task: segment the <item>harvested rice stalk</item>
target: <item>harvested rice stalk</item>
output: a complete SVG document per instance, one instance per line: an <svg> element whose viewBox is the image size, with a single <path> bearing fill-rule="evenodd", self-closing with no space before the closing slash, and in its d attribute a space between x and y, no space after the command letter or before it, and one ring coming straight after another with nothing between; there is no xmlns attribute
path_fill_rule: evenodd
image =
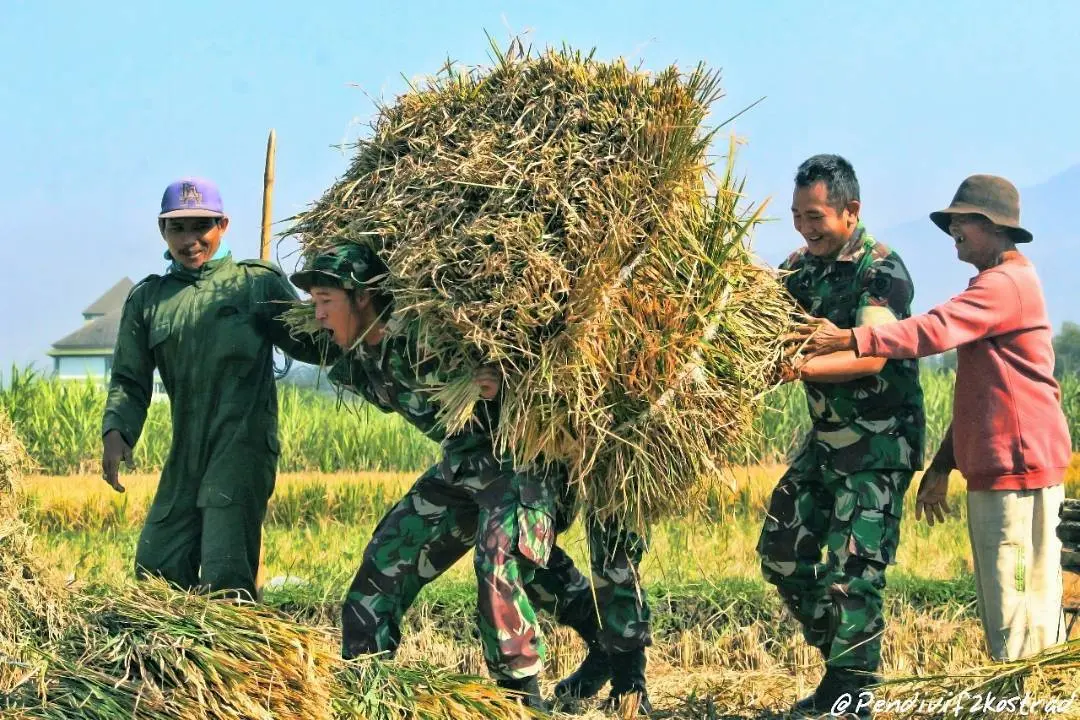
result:
<svg viewBox="0 0 1080 720"><path fill-rule="evenodd" d="M1047 649L1032 657L1017 661L992 663L954 673L890 679L881 685L891 696L910 697L915 694L930 699L940 699L947 704L938 714L961 718L981 718L991 714L1000 717L1075 717L1080 716L1080 640L1073 640ZM1026 706L1021 706L1026 697Z"/></svg>
<svg viewBox="0 0 1080 720"><path fill-rule="evenodd" d="M0 408L0 507L6 511L15 502L24 473L31 468L32 462L27 454L24 446L16 433L14 424L4 410Z"/></svg>
<svg viewBox="0 0 1080 720"><path fill-rule="evenodd" d="M336 656L328 631L295 624L271 611L173 592L162 583L152 582L132 592L87 603L84 627L50 652L39 652L37 676L6 695L5 706L27 717L50 718L80 717L93 719L134 718L205 720L216 718L352 718L372 720L395 718L503 718L536 717L505 697L497 688L479 679L455 675L430 667L408 667L369 658L346 664Z"/></svg>
<svg viewBox="0 0 1080 720"><path fill-rule="evenodd" d="M30 717L107 719L124 718L207 720L222 718L272 719L290 717L319 719L460 718L490 719L532 717L488 682L427 667L408 667L370 657L348 663L341 660L329 630L301 625L276 612L261 607L176 592L160 581L148 581L118 594L100 598L82 597L81 625L47 652L40 653L39 675L9 696L7 702Z"/></svg>
<svg viewBox="0 0 1080 720"><path fill-rule="evenodd" d="M20 483L24 473L32 467L32 463L16 433L14 425L4 411L0 409L0 693L5 692L33 674L35 659L33 643L55 640L72 619L66 591L55 576L47 570L34 553L31 533L20 515L23 501L20 491Z"/></svg>
<svg viewBox="0 0 1080 720"><path fill-rule="evenodd" d="M503 54L496 49L494 67L464 71L452 67L379 110L371 137L359 141L349 171L290 229L308 254L348 241L372 247L389 268L388 288L396 299L392 328L413 328L447 369L468 377L482 364L499 364L506 379L498 442L522 464L539 459L568 463L572 483L602 517L616 516L634 528L689 509L699 488L740 453L780 359L780 344L795 307L777 279L754 261L746 241L761 212L748 206L733 170L734 144L723 177L713 177L706 152L715 131L703 126L711 105L721 96L717 74L699 66L687 74L672 66L655 75L565 49L534 53L518 46ZM432 389L443 404L443 420L451 431L462 428L470 419L477 395L455 386ZM293 317L295 328L311 330L310 311Z"/></svg>
<svg viewBox="0 0 1080 720"><path fill-rule="evenodd" d="M407 718L421 720L491 720L497 718L535 718L544 716L509 699L502 691L478 678L455 675L429 665L413 665L409 667L365 659L338 673L340 691L334 701L334 718L363 718L367 720L394 720Z"/></svg>
<svg viewBox="0 0 1080 720"><path fill-rule="evenodd" d="M337 652L338 643L328 629L302 625L271 609L175 591L158 579L94 596L67 588L43 572L32 548L32 533L19 516L18 481L30 463L9 419L0 410L0 583L0 712L4 717L105 720L271 720L279 718L382 720L403 718L487 720L538 717L508 699L490 683L428 667L408 667L369 657L345 664Z"/></svg>

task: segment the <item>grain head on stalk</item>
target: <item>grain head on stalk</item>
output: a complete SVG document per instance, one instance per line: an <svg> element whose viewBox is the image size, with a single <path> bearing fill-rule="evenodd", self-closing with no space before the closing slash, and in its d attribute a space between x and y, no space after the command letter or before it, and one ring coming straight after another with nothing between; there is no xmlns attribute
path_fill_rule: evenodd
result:
<svg viewBox="0 0 1080 720"><path fill-rule="evenodd" d="M780 339L790 320L792 305L775 276L755 263L746 240L761 211L747 202L734 172L732 144L723 173L714 173L707 153L716 130L705 121L721 94L718 74L700 65L686 73L673 66L654 73L567 49L534 52L515 43L487 68L459 69L452 66L378 110L371 135L357 142L351 166L311 209L297 216L291 230L307 255L345 242L368 244L389 267L387 286L395 300L393 326L414 328L427 351L466 381L480 364L499 364L505 378L497 442L520 462L563 461L586 502L596 511L637 526L689 508L702 481L721 470L741 446L780 357ZM466 425L479 395L464 382L433 389L450 430Z"/></svg>

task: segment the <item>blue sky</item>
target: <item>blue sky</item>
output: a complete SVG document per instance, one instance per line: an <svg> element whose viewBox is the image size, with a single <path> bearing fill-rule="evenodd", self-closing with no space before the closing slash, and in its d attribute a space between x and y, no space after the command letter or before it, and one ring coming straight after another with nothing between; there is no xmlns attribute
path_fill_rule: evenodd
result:
<svg viewBox="0 0 1080 720"><path fill-rule="evenodd" d="M233 222L228 237L236 255L257 255L263 156L268 129L278 133L274 218L281 220L315 199L344 170L348 158L331 146L363 134L375 108L369 96L392 100L410 78L432 73L448 58L470 64L487 62L486 30L504 42L511 32L527 32L535 45L562 44L595 49L601 57L624 56L651 68L702 61L721 70L727 95L714 110L719 121L764 96L765 100L731 127L745 141L738 159L753 199L771 197L770 214L779 220L759 232L755 245L764 259L775 264L800 242L787 219L793 171L800 161L817 152L839 152L853 161L862 183L865 222L874 230L919 218L947 203L961 178L976 171L1006 175L1023 189L1080 162L1080 42L1080 2L969 0L710 2L414 2L400 5L329 1L281 4L237 2L68 2L0 0L0 212L6 261L0 268L0 293L5 309L0 345L0 375L13 363L44 362L48 344L78 327L81 310L123 275L137 279L164 266L155 216L162 189L171 179L193 173L217 180ZM956 288L929 288L926 297L940 299Z"/></svg>

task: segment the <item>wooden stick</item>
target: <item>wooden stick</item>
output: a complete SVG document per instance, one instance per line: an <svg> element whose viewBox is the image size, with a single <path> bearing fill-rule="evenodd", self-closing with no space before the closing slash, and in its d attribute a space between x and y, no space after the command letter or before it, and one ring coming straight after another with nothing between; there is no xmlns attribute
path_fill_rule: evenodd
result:
<svg viewBox="0 0 1080 720"><path fill-rule="evenodd" d="M270 235L272 208L272 195L274 180L274 167L276 144L276 135L275 130L271 129L268 138L264 173L261 230L260 259L267 262L270 258ZM265 547L261 547L257 571L256 584L257 600L261 602L265 577Z"/></svg>
<svg viewBox="0 0 1080 720"><path fill-rule="evenodd" d="M260 258L265 261L270 260L270 234L272 207L272 195L274 180L274 168L276 145L276 132L271 128L268 138L264 176L262 211Z"/></svg>

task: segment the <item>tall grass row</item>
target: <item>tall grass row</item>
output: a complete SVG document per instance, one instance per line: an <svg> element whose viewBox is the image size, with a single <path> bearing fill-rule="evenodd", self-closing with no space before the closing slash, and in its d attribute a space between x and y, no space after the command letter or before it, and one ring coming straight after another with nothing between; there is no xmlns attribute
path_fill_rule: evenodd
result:
<svg viewBox="0 0 1080 720"><path fill-rule="evenodd" d="M412 472L434 463L439 448L396 415L381 413L361 401L284 384L279 386L281 455L278 469L283 472L389 471ZM104 388L94 380L66 381L46 377L36 371L14 368L0 389L0 407L8 412L42 473L58 475L99 471L101 444L101 418L106 396ZM804 392L797 384L774 389L767 397L768 408L758 419L746 463L781 462L790 454L809 425ZM921 374L927 412L927 455L936 450L951 418L954 372L926 370ZM167 459L171 438L171 423L167 399L151 403L142 436L135 449L136 466L143 471L159 470ZM1068 375L1062 384L1062 402L1072 430L1074 449L1080 449L1080 377Z"/></svg>

